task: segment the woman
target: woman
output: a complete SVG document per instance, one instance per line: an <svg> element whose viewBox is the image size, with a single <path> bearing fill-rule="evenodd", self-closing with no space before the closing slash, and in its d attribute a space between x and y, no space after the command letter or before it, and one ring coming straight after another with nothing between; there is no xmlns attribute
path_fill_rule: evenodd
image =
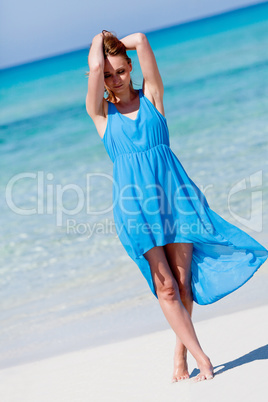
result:
<svg viewBox="0 0 268 402"><path fill-rule="evenodd" d="M165 316L176 335L173 376L171 381L178 381L189 377L186 354L188 349L195 359L200 370L195 380L200 381L214 378L213 366L199 344L191 319L193 300L200 304L211 303L230 293L246 282L268 257L268 251L261 245L243 231L230 224L210 209L205 197L188 175L170 148L167 124L164 114L163 97L164 88L154 55L146 36L141 33L130 34L119 41L111 32L104 31L93 38L88 59L90 72L88 79L88 91L86 102L87 111L93 121L110 158L114 162L113 177L114 218L118 236L130 257L136 262L147 281L151 290L158 300ZM130 74L132 69L131 61L125 50L136 50L143 76L142 89L134 90ZM104 88L107 95L104 99Z"/></svg>

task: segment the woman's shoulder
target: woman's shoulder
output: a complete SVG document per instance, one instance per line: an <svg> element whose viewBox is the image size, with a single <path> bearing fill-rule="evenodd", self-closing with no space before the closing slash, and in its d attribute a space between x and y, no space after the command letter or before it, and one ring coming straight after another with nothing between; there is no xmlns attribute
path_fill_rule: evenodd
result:
<svg viewBox="0 0 268 402"><path fill-rule="evenodd" d="M102 108L102 113L97 114L93 117L92 118L93 121L97 130L97 131L102 139L106 130L108 119L109 109L109 105L107 100L103 99Z"/></svg>
<svg viewBox="0 0 268 402"><path fill-rule="evenodd" d="M104 118L107 118L109 111L109 103L112 103L110 102L104 98L103 99L103 110Z"/></svg>
<svg viewBox="0 0 268 402"><path fill-rule="evenodd" d="M164 117L165 117L164 106L163 101L163 97L157 93L153 95L149 90L149 89L145 87L146 88L142 88L141 91L146 102L149 106L154 108L155 109Z"/></svg>

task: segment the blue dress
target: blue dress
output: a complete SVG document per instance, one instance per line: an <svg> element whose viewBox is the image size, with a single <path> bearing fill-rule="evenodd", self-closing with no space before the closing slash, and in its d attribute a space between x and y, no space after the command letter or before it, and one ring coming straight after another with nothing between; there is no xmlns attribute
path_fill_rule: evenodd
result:
<svg viewBox="0 0 268 402"><path fill-rule="evenodd" d="M138 266L153 293L157 297L148 261L143 254L153 247L176 242L193 243L193 251L191 267L193 300L199 304L210 304L229 294L244 284L252 276L268 257L268 250L246 233L222 218L210 208L204 195L187 174L177 157L170 148L168 127L165 117L160 113L139 88L140 107L135 121L121 114L113 103L108 102L108 120L106 130L102 140L108 154L113 163L113 214L117 234L127 253Z"/></svg>

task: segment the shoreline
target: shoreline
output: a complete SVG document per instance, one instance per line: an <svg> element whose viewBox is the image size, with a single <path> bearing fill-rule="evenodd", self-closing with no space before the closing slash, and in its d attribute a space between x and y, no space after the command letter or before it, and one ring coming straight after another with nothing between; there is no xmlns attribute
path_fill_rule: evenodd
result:
<svg viewBox="0 0 268 402"><path fill-rule="evenodd" d="M93 315L88 310L88 314L76 317L75 314L56 322L51 319L44 330L39 332L34 328L23 336L18 335L13 340L3 339L2 344L0 370L35 362L50 358L56 358L64 354L102 347L111 344L123 342L140 336L149 335L153 333L170 329L157 300L148 292L148 298L137 297L134 304L128 306L124 303L112 306L106 312L101 311ZM234 292L211 305L201 306L194 303L193 316L194 325L204 321L228 315L237 312L241 312L268 304L267 284L268 280L268 262L267 260L248 282Z"/></svg>
<svg viewBox="0 0 268 402"><path fill-rule="evenodd" d="M268 311L268 305L225 315L196 323L195 327L203 349L210 357L214 366L215 376L213 380L194 384L193 377L199 374L194 360L189 353L190 380L172 384L171 380L175 335L171 329L143 335L130 339L93 348L69 353L34 362L1 370L2 382L0 393L1 400L19 402L22 398L28 402L57 401L61 400L73 402L86 400L128 402L140 400L146 402L167 400L171 401L193 401L200 402L209 400L226 401L237 401L250 402L255 399L261 402L265 400L266 392L266 375L268 363L268 349L267 342L268 324L266 318Z"/></svg>

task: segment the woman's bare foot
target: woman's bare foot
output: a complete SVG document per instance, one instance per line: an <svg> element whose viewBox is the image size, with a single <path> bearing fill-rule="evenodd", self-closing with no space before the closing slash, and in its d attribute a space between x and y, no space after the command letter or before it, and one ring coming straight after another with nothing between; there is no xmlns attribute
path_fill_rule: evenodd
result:
<svg viewBox="0 0 268 402"><path fill-rule="evenodd" d="M175 382L187 379L189 379L189 373L188 371L187 356L185 352L183 355L180 353L175 349L174 360L174 370L172 380L172 382Z"/></svg>
<svg viewBox="0 0 268 402"><path fill-rule="evenodd" d="M199 368L200 372L194 379L194 382L197 382L205 380L209 380L213 379L214 375L213 367L209 358L207 356L204 360L197 363Z"/></svg>

